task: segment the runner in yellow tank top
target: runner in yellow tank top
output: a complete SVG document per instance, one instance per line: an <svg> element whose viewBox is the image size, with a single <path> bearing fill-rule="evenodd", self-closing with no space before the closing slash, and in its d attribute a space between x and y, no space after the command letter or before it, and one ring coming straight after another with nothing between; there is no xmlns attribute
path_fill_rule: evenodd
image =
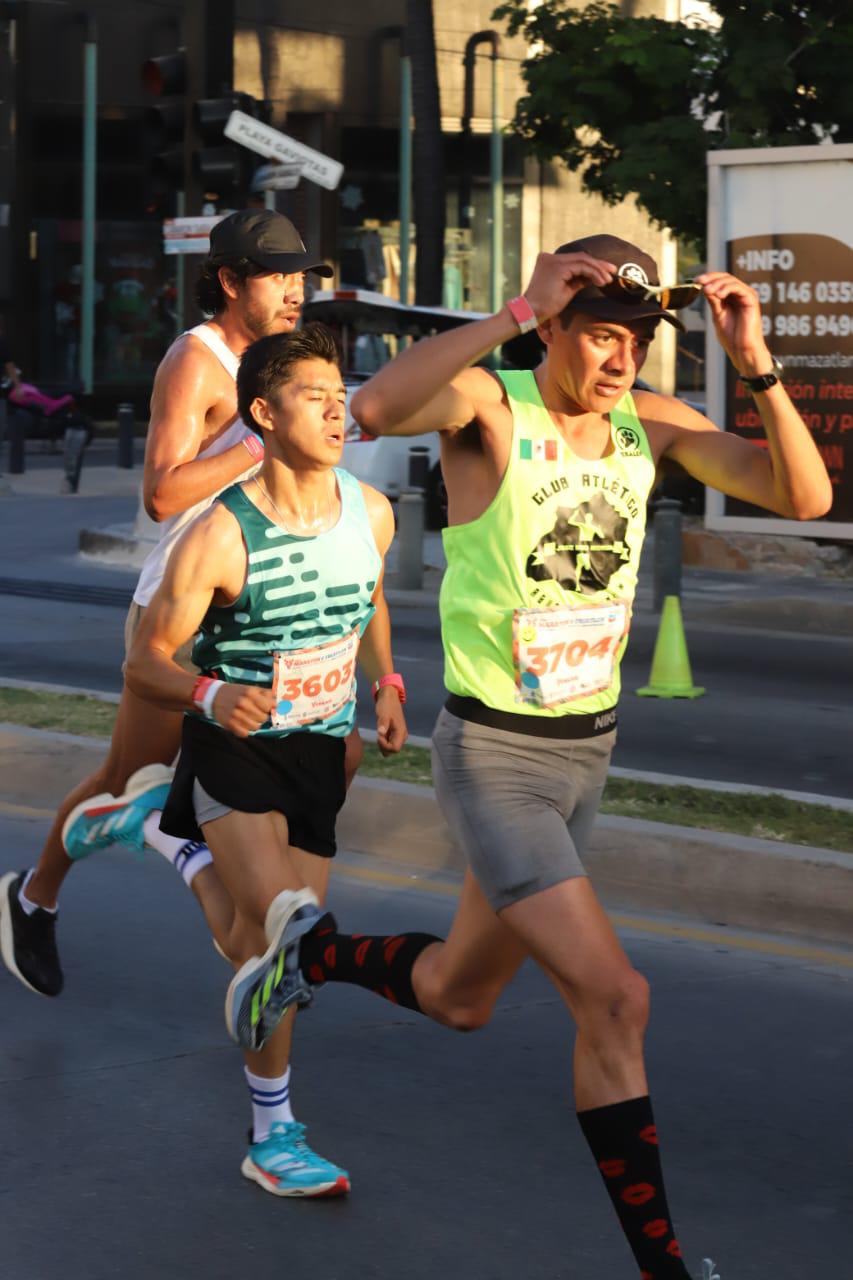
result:
<svg viewBox="0 0 853 1280"><path fill-rule="evenodd" d="M448 1025L469 1029L486 1023L498 996L528 954L544 967L577 1023L573 1087L581 1125L645 1280L688 1280L667 1206L643 1057L648 985L630 964L582 869L581 855L601 794L614 738L619 658L629 616L647 496L659 462L670 457L701 482L792 519L824 515L832 501L831 485L810 433L772 370L756 294L730 274L709 271L698 278L718 340L743 379L749 379L768 439L764 450L726 433L678 400L632 389L659 321L680 323L661 307L656 264L635 245L601 234L540 255L525 294L486 319L419 343L381 370L353 399L353 415L371 434L415 435L437 429L449 501L448 568L440 602L449 697L433 736L433 775L446 818L471 862L448 941L425 946L410 963L407 1004ZM473 363L520 331L537 326L546 357L533 374L496 377ZM322 978L360 982L355 968ZM371 975L372 990L383 990L380 969Z"/></svg>

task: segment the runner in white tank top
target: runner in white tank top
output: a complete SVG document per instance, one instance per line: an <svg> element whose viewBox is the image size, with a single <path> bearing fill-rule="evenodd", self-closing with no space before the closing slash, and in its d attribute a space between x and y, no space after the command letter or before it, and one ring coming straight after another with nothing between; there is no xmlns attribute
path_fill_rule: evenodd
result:
<svg viewBox="0 0 853 1280"><path fill-rule="evenodd" d="M218 495L220 490L160 522L160 539L143 564L133 598L138 605L144 606L149 603L162 578L168 558L181 535L190 523L202 512L207 509ZM194 327L181 336L191 336L201 341L219 361L230 377L236 381L239 358L210 324L204 323ZM233 446L247 440L251 443L258 438L237 416L225 430L196 455L196 461L220 455ZM258 464L253 462L246 470L247 477Z"/></svg>
<svg viewBox="0 0 853 1280"><path fill-rule="evenodd" d="M305 272L332 275L331 269L308 254L290 220L268 210L247 210L228 216L212 230L210 256L202 264L195 293L200 309L213 317L178 337L166 353L154 379L142 492L147 513L162 525L162 538L144 565L129 613L126 639L129 643L140 614L161 580L168 556L187 525L223 490L248 473L263 455L260 441L237 417L235 376L241 354L257 337L296 329L304 296ZM107 759L97 773L80 783L62 802L35 868L0 877L0 954L9 971L31 990L53 997L61 992L63 976L55 941L57 896L74 860L118 841L138 849L152 845L175 865L199 901L218 946L224 946L234 923L234 905L215 874L207 847L170 838L159 831L159 811L171 782L171 765L179 750L182 716L139 700L124 686ZM246 1057L252 1079L281 1079L288 1067L291 1028L288 1024L263 1053ZM356 772L360 743L348 740L348 777ZM311 1194L302 1181L299 1194Z"/></svg>

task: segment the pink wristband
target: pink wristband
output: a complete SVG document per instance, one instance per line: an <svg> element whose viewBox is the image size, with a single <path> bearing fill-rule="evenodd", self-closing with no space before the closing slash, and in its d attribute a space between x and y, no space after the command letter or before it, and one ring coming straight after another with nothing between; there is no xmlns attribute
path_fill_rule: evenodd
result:
<svg viewBox="0 0 853 1280"><path fill-rule="evenodd" d="M254 461L259 461L263 459L264 455L264 446L262 442L256 435L252 434L243 438L241 442L245 447Z"/></svg>
<svg viewBox="0 0 853 1280"><path fill-rule="evenodd" d="M518 325L521 333L524 334L538 327L538 322L535 314L527 298L523 294L510 300L506 304L513 318Z"/></svg>

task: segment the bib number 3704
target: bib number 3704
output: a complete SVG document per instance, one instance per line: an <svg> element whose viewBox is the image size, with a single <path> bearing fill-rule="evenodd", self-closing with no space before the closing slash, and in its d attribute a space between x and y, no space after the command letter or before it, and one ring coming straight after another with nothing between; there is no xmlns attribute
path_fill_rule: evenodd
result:
<svg viewBox="0 0 853 1280"><path fill-rule="evenodd" d="M276 697L276 706L271 718L274 729L289 729L305 724L333 719L355 696L355 665L359 641L358 633L354 630L345 636L320 645L293 651L279 651L274 654L273 685Z"/></svg>
<svg viewBox="0 0 853 1280"><path fill-rule="evenodd" d="M513 622L513 651L518 703L551 708L579 700L606 689L612 684L617 653L628 626L628 612L625 603L618 602L600 606L575 608L559 607L537 610L515 610Z"/></svg>

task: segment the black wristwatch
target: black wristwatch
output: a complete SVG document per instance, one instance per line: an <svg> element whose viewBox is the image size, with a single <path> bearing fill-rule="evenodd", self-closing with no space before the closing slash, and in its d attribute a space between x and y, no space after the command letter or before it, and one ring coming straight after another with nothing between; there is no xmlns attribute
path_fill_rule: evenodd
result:
<svg viewBox="0 0 853 1280"><path fill-rule="evenodd" d="M755 393L765 391L777 383L783 371L783 366L777 358L772 357L772 371L766 374L750 377L739 374L739 378L742 383L750 392Z"/></svg>

